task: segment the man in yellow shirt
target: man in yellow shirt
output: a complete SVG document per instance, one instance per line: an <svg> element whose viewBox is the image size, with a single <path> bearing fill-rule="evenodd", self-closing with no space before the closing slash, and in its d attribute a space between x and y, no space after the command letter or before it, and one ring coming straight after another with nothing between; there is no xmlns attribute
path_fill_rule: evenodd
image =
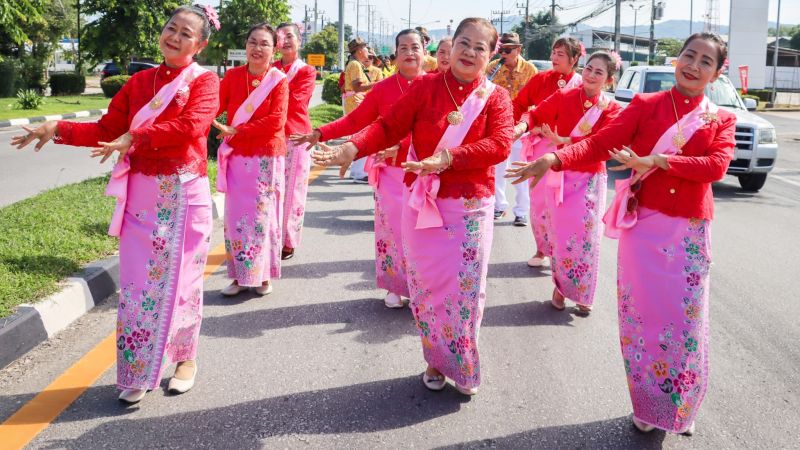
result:
<svg viewBox="0 0 800 450"><path fill-rule="evenodd" d="M371 80L368 71L367 66L370 62L370 54L366 42L359 38L355 38L348 43L348 47L352 60L347 65L344 72L344 80L343 109L345 114L348 114L355 109L361 102L365 96L376 82ZM356 183L367 183L367 174L364 169L365 157L353 162L350 168L350 176Z"/></svg>
<svg viewBox="0 0 800 450"><path fill-rule="evenodd" d="M494 75L492 81L499 86L506 88L513 99L518 93L537 72L536 67L521 56L522 48L519 37L517 33L504 33L500 38L499 59L490 63L487 69L487 75ZM506 185L505 172L509 161L522 161L521 153L522 147L521 141L517 140L512 145L509 160L496 165L495 184L495 220L503 217L510 205L505 195ZM515 217L514 226L526 226L530 207L528 183L521 183L515 186L516 195L513 210ZM498 68L499 63L503 66Z"/></svg>

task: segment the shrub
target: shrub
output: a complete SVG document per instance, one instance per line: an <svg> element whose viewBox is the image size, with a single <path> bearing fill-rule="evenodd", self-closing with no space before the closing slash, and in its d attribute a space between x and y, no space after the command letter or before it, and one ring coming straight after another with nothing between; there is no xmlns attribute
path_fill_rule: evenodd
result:
<svg viewBox="0 0 800 450"><path fill-rule="evenodd" d="M750 96L755 97L759 100L763 102L771 102L772 98L772 94L771 90L767 89L749 89L747 95ZM738 89L739 93L741 94L741 89Z"/></svg>
<svg viewBox="0 0 800 450"><path fill-rule="evenodd" d="M34 110L39 109L43 101L43 97L34 89L29 89L27 90L21 90L17 93L17 97L16 108L26 110Z"/></svg>
<svg viewBox="0 0 800 450"><path fill-rule="evenodd" d="M116 76L112 76L105 79L101 82L101 88L104 94L108 98L113 98L116 94L128 80L131 77L127 75L118 75Z"/></svg>
<svg viewBox="0 0 800 450"><path fill-rule="evenodd" d="M208 158L217 159L218 150L222 140L217 139L219 132L216 128L212 126L208 135L207 141L208 153ZM216 120L224 125L227 121L227 113L223 112Z"/></svg>
<svg viewBox="0 0 800 450"><path fill-rule="evenodd" d="M322 97L323 101L329 104L338 105L342 105L341 92L338 84L339 78L339 74L333 74L335 75L330 75L324 79Z"/></svg>
<svg viewBox="0 0 800 450"><path fill-rule="evenodd" d="M30 89L34 90L38 93L42 94L47 86L45 75L45 71L46 63L39 58L31 56L24 56L21 60L20 71L17 80L17 89Z"/></svg>
<svg viewBox="0 0 800 450"><path fill-rule="evenodd" d="M14 96L17 91L16 87L18 70L16 65L13 61L7 60L0 63L0 98L5 98Z"/></svg>
<svg viewBox="0 0 800 450"><path fill-rule="evenodd" d="M86 80L83 75L76 73L56 73L51 75L49 82L51 90L51 95L55 96L62 95L80 95L85 91L86 85Z"/></svg>

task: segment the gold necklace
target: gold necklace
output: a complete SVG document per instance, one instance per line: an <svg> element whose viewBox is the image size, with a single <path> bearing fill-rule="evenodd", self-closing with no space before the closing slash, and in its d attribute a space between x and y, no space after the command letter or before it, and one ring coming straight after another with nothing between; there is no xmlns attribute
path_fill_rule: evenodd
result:
<svg viewBox="0 0 800 450"><path fill-rule="evenodd" d="M443 78L447 90L449 94L451 99L456 107L456 111L452 111L447 114L447 121L452 125L458 125L463 122L464 118L461 108L455 100L447 82L447 78L446 74Z"/></svg>
<svg viewBox="0 0 800 450"><path fill-rule="evenodd" d="M585 115L581 117L578 127L579 130L584 136L589 134L592 130L592 125L586 120ZM583 88L580 88L579 97L579 102L582 102L581 104L583 108L584 114L586 109L593 107L591 101L587 99L584 103L583 101Z"/></svg>
<svg viewBox="0 0 800 450"><path fill-rule="evenodd" d="M250 85L254 88L256 88L260 85L261 81L257 78L253 79L251 83L249 76L249 65L246 71L246 84L248 95L250 94ZM263 75L269 70L269 66L261 75L263 78Z"/></svg>
<svg viewBox="0 0 800 450"><path fill-rule="evenodd" d="M675 117L678 131L672 139L673 144L677 147L680 153L680 151L687 141L686 137L683 133L683 128L680 122L672 90L669 91Z"/></svg>
<svg viewBox="0 0 800 450"><path fill-rule="evenodd" d="M160 65L159 65L154 75L153 86L153 98L149 105L150 109L155 111L159 109L162 104L162 100L160 97L156 97L156 84L157 76L160 70Z"/></svg>

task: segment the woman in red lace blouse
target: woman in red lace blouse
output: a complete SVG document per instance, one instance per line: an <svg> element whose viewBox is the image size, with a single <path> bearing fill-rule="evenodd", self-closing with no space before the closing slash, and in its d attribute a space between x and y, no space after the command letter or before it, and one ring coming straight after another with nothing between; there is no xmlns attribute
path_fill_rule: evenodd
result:
<svg viewBox="0 0 800 450"><path fill-rule="evenodd" d="M218 152L219 170L217 185L218 191L226 193L224 225L228 277L234 281L220 292L223 296L234 296L251 286L258 295L267 295L274 289L269 280L280 277L282 240L282 215L286 146L284 130L286 122L289 96L287 78L283 71L271 66L277 38L275 30L265 22L250 27L245 42L247 64L228 70L220 86L220 113L227 112L227 125L213 123L221 131L218 137L224 140Z"/></svg>
<svg viewBox="0 0 800 450"><path fill-rule="evenodd" d="M510 172L510 176L537 182L550 170L573 170L613 158L622 164L618 169L633 168L633 177L617 182L615 198L604 218L607 236L619 239L617 288L621 347L633 408L633 424L644 433L656 428L675 433L693 433L695 419L708 387L708 335L709 271L711 262L710 229L713 212L712 183L723 177L733 156L735 144L735 115L716 107L704 94L705 88L721 74L727 53L724 41L716 34L697 33L686 41L679 55L675 70L676 86L669 91L637 95L618 117L597 133L584 140L543 156Z"/></svg>
<svg viewBox="0 0 800 450"><path fill-rule="evenodd" d="M120 400L132 403L140 401L148 391L158 388L164 369L174 362L179 363L169 385L170 392L181 393L192 388L197 371L195 360L202 313L203 274L212 227L210 191L206 174L207 135L218 108L219 77L195 64L192 59L207 45L212 26L219 28L215 10L201 6L182 6L173 12L158 41L165 62L155 68L136 73L113 98L106 114L97 123L49 122L12 141L21 148L37 138L37 149L53 138L58 142L70 145L95 147L91 154L106 160L114 151L120 154L106 193L118 198L109 233L120 237L120 296L117 327L117 387L121 389Z"/></svg>
<svg viewBox="0 0 800 450"><path fill-rule="evenodd" d="M496 30L486 19L470 18L461 22L454 35L450 71L427 75L414 83L406 94L386 114L342 146L331 148L323 146L311 156L321 165L347 164L355 158L375 153L400 140L411 131L412 141L407 162L402 165L406 171L402 227L403 243L406 253L411 304L428 366L422 380L429 389L442 390L450 377L459 391L467 395L476 394L481 378L477 340L485 299L486 277L493 230L494 165L507 158L513 135L513 120L508 92L488 81L484 73L498 38Z"/></svg>

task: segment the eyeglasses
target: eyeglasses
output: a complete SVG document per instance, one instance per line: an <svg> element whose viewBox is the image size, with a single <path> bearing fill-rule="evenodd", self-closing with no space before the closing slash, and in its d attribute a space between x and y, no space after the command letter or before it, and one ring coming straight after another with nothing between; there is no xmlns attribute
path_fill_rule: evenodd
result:
<svg viewBox="0 0 800 450"><path fill-rule="evenodd" d="M518 47L513 47L509 48L505 47L501 47L498 51L499 53L504 54L509 54L517 48Z"/></svg>
<svg viewBox="0 0 800 450"><path fill-rule="evenodd" d="M641 188L641 179L640 179L630 186L630 191L633 195L629 198L627 202L626 209L628 213L632 213L638 209L638 201L637 194Z"/></svg>

